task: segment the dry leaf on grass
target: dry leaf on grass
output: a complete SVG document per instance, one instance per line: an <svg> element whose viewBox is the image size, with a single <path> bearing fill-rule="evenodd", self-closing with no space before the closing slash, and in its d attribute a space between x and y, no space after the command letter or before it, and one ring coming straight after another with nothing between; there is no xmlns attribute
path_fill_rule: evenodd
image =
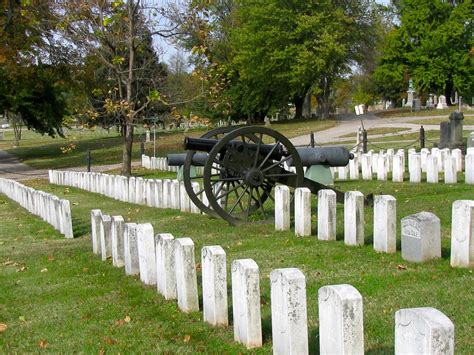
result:
<svg viewBox="0 0 474 355"><path fill-rule="evenodd" d="M183 341L185 342L189 342L191 338L191 335L185 335Z"/></svg>
<svg viewBox="0 0 474 355"><path fill-rule="evenodd" d="M0 323L0 333L4 332L8 327L6 324L2 323Z"/></svg>
<svg viewBox="0 0 474 355"><path fill-rule="evenodd" d="M407 270L407 266L400 264L398 266L397 264L397 269L400 270Z"/></svg>
<svg viewBox="0 0 474 355"><path fill-rule="evenodd" d="M25 316L20 316L19 319L20 321L25 322L26 322L26 320Z"/></svg>
<svg viewBox="0 0 474 355"><path fill-rule="evenodd" d="M117 341L111 338L105 338L105 342L109 345L113 345L117 343Z"/></svg>
<svg viewBox="0 0 474 355"><path fill-rule="evenodd" d="M51 262L54 260L54 259L53 255L49 255L48 257L48 261Z"/></svg>
<svg viewBox="0 0 474 355"><path fill-rule="evenodd" d="M48 271L48 269L47 268L43 268L43 270L42 268L40 272L43 273Z"/></svg>
<svg viewBox="0 0 474 355"><path fill-rule="evenodd" d="M43 349L47 347L48 344L46 340L40 340L38 344L39 347Z"/></svg>
<svg viewBox="0 0 474 355"><path fill-rule="evenodd" d="M131 320L130 316L127 315L124 319L124 320L126 323L130 323L131 321Z"/></svg>

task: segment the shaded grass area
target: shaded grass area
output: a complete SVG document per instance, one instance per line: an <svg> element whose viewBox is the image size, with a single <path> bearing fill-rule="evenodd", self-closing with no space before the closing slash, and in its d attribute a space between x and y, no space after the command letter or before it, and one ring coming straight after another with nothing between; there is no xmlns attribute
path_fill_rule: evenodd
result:
<svg viewBox="0 0 474 355"><path fill-rule="evenodd" d="M45 224L30 216L15 204L7 201L1 196L4 227L0 233L2 271L1 286L4 294L0 311L0 321L10 326L0 337L0 346L4 352L36 352L39 340L47 340L49 352L81 351L146 352L247 352L232 342L232 328L212 329L201 322L201 313L186 315L178 312L175 302L166 302L150 287L142 286L136 278L124 276L123 271L101 261L92 254L89 236L91 209L98 208L107 214L123 216L126 221L153 223L155 232L171 233L176 237L191 237L195 243L196 263L200 262L200 249L206 245L221 245L227 253L227 262L240 258L253 258L260 267L261 300L264 337L264 347L256 352L267 353L271 351L270 284L269 275L274 268L295 267L302 269L307 281L308 315L311 353L319 353L318 336L317 290L323 285L349 283L356 287L364 296L364 328L366 352L370 354L393 353L394 312L400 308L429 306L439 309L454 322L456 329L456 353L467 354L472 351L472 315L474 311L474 295L468 291L474 280L472 270L454 269L449 266L449 240L452 201L459 199L474 199L474 190L468 185L401 184L386 182L346 182L338 184L341 189L390 194L397 198L398 219L423 210L435 213L441 219L443 258L422 264L409 263L401 259L399 251L393 255L375 253L371 246L349 247L343 244L343 208L338 206L337 242L323 242L314 237L296 238L292 232L275 232L272 225L245 225L237 228L229 226L221 220L169 210L162 210L124 203L72 188L48 185L45 181L37 180L27 184L71 200L75 240L65 240ZM372 242L373 211L368 207L365 220L366 242ZM18 273L13 266L4 264L7 259L29 268ZM162 173L138 170L138 174L150 177L164 176ZM131 320L128 324L123 321L127 315ZM314 209L313 226L317 223ZM228 275L229 295L230 291L230 275ZM201 275L198 266L198 284Z"/></svg>
<svg viewBox="0 0 474 355"><path fill-rule="evenodd" d="M92 160L92 165L101 165L121 163L123 154L123 139L115 129L108 131L101 129L94 131L79 129L65 129L66 138L57 137L53 138L41 135L31 131L24 131L19 147L15 147L13 131L6 131L4 140L0 142L0 149L4 149L15 155L23 162L35 168L42 169L60 169L79 166L86 166L86 160L87 150L91 150ZM185 136L199 137L205 133L208 129L192 129L194 130L157 131L155 147L151 141L144 144L145 153L149 155L165 156L170 153L184 151L182 146ZM296 120L291 122L273 123L271 128L280 132L289 137L294 137L299 135L322 130L332 127L337 124L335 120ZM145 141L144 129L138 129L134 139L132 160L140 159L140 144ZM153 132L150 138L153 139Z"/></svg>
<svg viewBox="0 0 474 355"><path fill-rule="evenodd" d="M411 123L423 125L437 125L441 123L442 122L449 121L449 117L441 117L437 118L433 118L421 120L411 121L409 122ZM474 125L474 117L465 117L463 121L463 125Z"/></svg>
<svg viewBox="0 0 474 355"><path fill-rule="evenodd" d="M454 111L458 110L458 106L452 106L445 109L438 110L437 108L431 109L426 109L419 111L411 112L410 108L397 109L377 112L376 116L384 118L397 117L414 117L439 116L443 117L447 119L450 113ZM466 113L470 114L474 113L474 110L470 109L463 109L463 113L467 114Z"/></svg>

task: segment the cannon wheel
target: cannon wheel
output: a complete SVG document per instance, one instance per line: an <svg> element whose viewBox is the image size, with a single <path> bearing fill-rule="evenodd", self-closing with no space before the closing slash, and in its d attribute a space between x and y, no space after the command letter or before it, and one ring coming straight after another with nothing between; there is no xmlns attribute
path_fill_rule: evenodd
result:
<svg viewBox="0 0 474 355"><path fill-rule="evenodd" d="M186 157L183 168L183 179L186 190L192 202L204 213L212 217L217 217L217 214L208 206L203 203L200 197L201 197L205 194L204 189L200 187L198 191L194 191L194 190L192 185L193 181L198 181L203 179L203 174L198 174L194 177L191 177L191 172L192 160L194 155L197 151L188 151ZM225 135L231 132L237 128L230 126L225 127L219 127L209 131L200 137L202 138L217 139L221 139ZM252 139L256 141L256 137Z"/></svg>
<svg viewBox="0 0 474 355"><path fill-rule="evenodd" d="M214 147L210 152L204 170L204 188L211 207L215 213L233 225L237 225L249 222L261 222L273 217L273 213L265 210L264 205L266 201L274 200L272 191L276 184L276 180L293 179L296 186L302 186L304 179L304 172L298 152L291 142L283 135L273 130L263 127L244 127L233 131L224 136ZM277 159L270 157L272 152L265 154L259 151L262 144L274 144L276 148L279 144L288 154ZM232 141L249 143L256 145L255 152L246 149L229 152L228 143ZM284 164L292 156L295 172L285 170ZM270 174L268 170L280 167L281 171L277 176ZM251 139L254 135L257 140ZM216 170L219 174L214 173Z"/></svg>

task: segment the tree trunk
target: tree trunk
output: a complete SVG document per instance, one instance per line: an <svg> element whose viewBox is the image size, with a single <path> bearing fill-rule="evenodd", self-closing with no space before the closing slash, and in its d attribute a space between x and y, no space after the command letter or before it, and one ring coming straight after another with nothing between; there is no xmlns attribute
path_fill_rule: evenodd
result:
<svg viewBox="0 0 474 355"><path fill-rule="evenodd" d="M293 104L294 102L296 112L295 113L295 119L301 118L302 116L304 100L305 100L305 95L302 97L294 97L293 100Z"/></svg>
<svg viewBox="0 0 474 355"><path fill-rule="evenodd" d="M130 178L131 174L132 151L133 147L133 124L126 124L123 126L124 136L123 153L121 174Z"/></svg>
<svg viewBox="0 0 474 355"><path fill-rule="evenodd" d="M446 102L448 106L452 106L451 101L453 89L453 85L454 86L451 74L449 74L446 82L445 91Z"/></svg>

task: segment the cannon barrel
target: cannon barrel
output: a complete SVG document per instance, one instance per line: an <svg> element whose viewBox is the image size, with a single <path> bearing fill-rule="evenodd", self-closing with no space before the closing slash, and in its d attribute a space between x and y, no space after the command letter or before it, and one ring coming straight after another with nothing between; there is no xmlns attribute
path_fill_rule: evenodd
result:
<svg viewBox="0 0 474 355"><path fill-rule="evenodd" d="M297 148L297 150L301 160L303 166L321 165L325 165L329 166L334 167L346 166L349 162L354 156L347 148L339 146L331 147ZM291 157L288 162L288 165L293 166L293 160Z"/></svg>
<svg viewBox="0 0 474 355"><path fill-rule="evenodd" d="M197 138L185 137L184 144L184 148L188 150L192 150L210 152L213 148L219 141L219 140L203 138ZM284 146L280 144L276 147L274 145L264 144L260 144L259 154L266 155L271 153L270 158L275 159L279 159L284 156L287 156L288 154ZM232 148L239 150L240 147L248 149L252 151L256 151L259 145L255 143L250 143L239 141L231 141L227 143L227 147Z"/></svg>
<svg viewBox="0 0 474 355"><path fill-rule="evenodd" d="M188 153L180 153L178 154L168 154L167 157L167 161L169 166L183 166L185 162L187 154ZM195 166L205 166L208 157L208 153L197 153L193 155L192 161L192 165Z"/></svg>

